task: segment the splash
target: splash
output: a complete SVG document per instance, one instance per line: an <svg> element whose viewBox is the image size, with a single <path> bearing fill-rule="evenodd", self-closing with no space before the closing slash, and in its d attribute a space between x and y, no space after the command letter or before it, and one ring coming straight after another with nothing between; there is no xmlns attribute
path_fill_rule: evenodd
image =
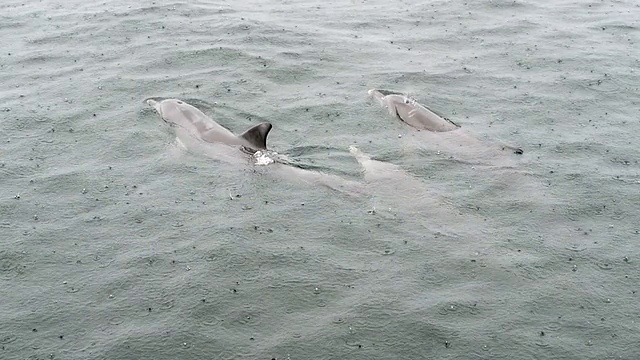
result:
<svg viewBox="0 0 640 360"><path fill-rule="evenodd" d="M277 161L280 157L278 153L274 151L266 150L260 150L255 152L252 156L255 165L261 166L265 166L273 163Z"/></svg>

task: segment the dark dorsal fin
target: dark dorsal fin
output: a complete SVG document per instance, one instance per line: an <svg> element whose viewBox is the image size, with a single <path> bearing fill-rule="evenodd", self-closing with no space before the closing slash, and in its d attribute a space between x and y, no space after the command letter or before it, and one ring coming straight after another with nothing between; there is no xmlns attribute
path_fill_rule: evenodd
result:
<svg viewBox="0 0 640 360"><path fill-rule="evenodd" d="M239 136L247 141L253 149L258 150L266 150L266 142L268 134L273 126L269 123L265 122L252 127Z"/></svg>

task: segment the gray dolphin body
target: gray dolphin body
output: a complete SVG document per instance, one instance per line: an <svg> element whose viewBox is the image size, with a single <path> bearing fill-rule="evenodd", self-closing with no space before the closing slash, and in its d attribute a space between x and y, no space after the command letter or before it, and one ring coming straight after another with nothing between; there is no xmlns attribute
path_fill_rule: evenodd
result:
<svg viewBox="0 0 640 360"><path fill-rule="evenodd" d="M413 127L419 130L426 130L434 132L445 132L455 130L460 127L449 120L444 118L418 103L414 100L404 95L384 90L373 89L368 91L369 95L380 102L380 104L387 108L390 114L395 117Z"/></svg>
<svg viewBox="0 0 640 360"><path fill-rule="evenodd" d="M178 150L177 154L181 154L181 150L185 150L230 164L239 163L239 153L231 146L241 146L245 152L252 154L255 165L271 165L257 167L271 174L278 178L289 181L294 181L304 184L320 185L353 196L359 195L362 191L360 182L344 179L336 175L307 170L279 161L278 154L274 152L276 158L263 163L257 161L256 155L268 153L271 157L271 151L265 151L267 147L266 138L272 127L270 123L266 122L256 125L240 135L236 135L213 120L193 106L176 99L170 99L159 101L147 98L146 102L158 112L164 121L172 125L176 135L176 146L171 148Z"/></svg>
<svg viewBox="0 0 640 360"><path fill-rule="evenodd" d="M183 101L175 99L168 99L160 101L149 99L146 103L155 108L164 121L180 129L176 131L180 138L180 133L185 133L196 139L211 143L220 143L232 146L241 146L251 151L262 150L267 150L266 141L268 134L272 127L271 123L265 122L257 125L249 129L240 135L236 135L213 120L198 109L191 105Z"/></svg>
<svg viewBox="0 0 640 360"><path fill-rule="evenodd" d="M420 130L425 130L416 135L423 141L425 145L430 146L437 150L443 150L451 154L458 153L466 158L474 157L480 159L488 159L497 157L495 150L510 150L519 155L524 153L521 148L500 142L495 146L479 140L475 136L451 121L437 114L408 97L399 93L385 90L373 89L368 91L369 96L377 100L383 107L387 108L391 115L413 128Z"/></svg>

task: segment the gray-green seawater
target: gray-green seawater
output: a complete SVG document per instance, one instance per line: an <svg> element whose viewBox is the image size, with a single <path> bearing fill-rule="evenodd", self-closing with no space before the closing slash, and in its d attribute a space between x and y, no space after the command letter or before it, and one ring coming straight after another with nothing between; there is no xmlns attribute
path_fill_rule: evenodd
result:
<svg viewBox="0 0 640 360"><path fill-rule="evenodd" d="M632 0L612 1L272 1L4 1L0 6L0 359L634 359L640 354L640 233L639 121L640 7ZM353 195L289 178L242 160L232 164L191 153L175 156L172 130L142 101L149 97L175 97L190 102L236 133L264 120L273 123L269 147L294 159L301 167L362 183L363 192ZM485 167L448 159L366 97L370 87L407 92L480 138L520 145L525 151L510 167ZM353 144L375 159L400 167L380 182L368 182L347 147Z"/></svg>

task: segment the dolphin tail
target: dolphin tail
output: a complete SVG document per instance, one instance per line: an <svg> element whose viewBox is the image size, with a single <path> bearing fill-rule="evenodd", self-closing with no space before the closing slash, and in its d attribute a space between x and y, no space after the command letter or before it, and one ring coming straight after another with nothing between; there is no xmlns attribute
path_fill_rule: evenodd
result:
<svg viewBox="0 0 640 360"><path fill-rule="evenodd" d="M261 150L267 150L266 140L269 133L272 127L272 124L265 122L252 127L239 136L251 144L252 149Z"/></svg>

